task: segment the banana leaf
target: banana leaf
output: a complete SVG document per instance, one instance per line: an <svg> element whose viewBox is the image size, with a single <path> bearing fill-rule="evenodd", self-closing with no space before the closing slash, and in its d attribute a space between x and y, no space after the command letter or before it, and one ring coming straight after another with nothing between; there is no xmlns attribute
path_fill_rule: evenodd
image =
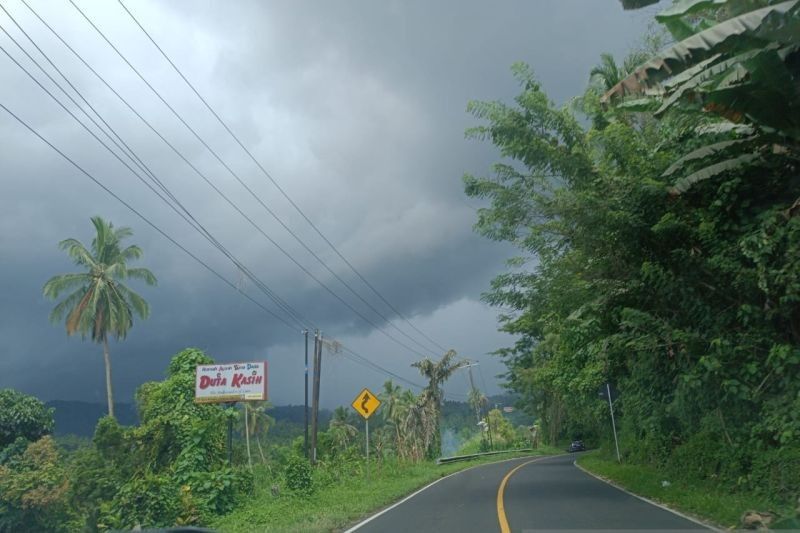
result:
<svg viewBox="0 0 800 533"><path fill-rule="evenodd" d="M745 13L702 31L674 45L636 70L605 93L601 99L603 103L626 94L640 93L643 89L671 76L675 75L718 53L736 53L743 47L763 46L770 42L789 44L800 42L800 0L789 0L777 4Z"/></svg>
<svg viewBox="0 0 800 533"><path fill-rule="evenodd" d="M661 177L667 177L671 175L681 168L687 163L694 161L708 158L717 155L722 152L733 146L749 143L753 141L756 137L748 137L750 138L725 141L720 142L704 146L685 155L677 160L664 171Z"/></svg>
<svg viewBox="0 0 800 533"><path fill-rule="evenodd" d="M689 175L677 181L675 185L669 191L674 194L682 194L689 190L694 184L714 177L728 171L741 169L746 167L760 158L759 154L744 154L734 158L730 159L711 165Z"/></svg>

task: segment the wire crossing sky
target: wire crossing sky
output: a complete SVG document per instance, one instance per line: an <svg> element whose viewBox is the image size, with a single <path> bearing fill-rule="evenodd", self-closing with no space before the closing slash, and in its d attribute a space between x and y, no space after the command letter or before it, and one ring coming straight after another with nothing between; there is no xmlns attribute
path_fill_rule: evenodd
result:
<svg viewBox="0 0 800 533"><path fill-rule="evenodd" d="M496 394L503 364L487 354L514 341L496 330L495 310L480 302L480 296L514 251L472 234L476 206L464 202L461 178L464 173L486 174L499 157L491 146L464 139L463 131L477 122L464 112L470 99L510 101L519 90L508 68L516 61L528 61L555 102L563 103L584 90L587 73L605 51L620 57L639 42L651 11L622 12L617 1L544 0L533 5L519 1L492 7L479 2L379 4L363 2L274 5L251 1L200 6L194 2L91 2L87 0L3 0L0 12L0 132L5 140L0 150L0 276L4 297L0 302L0 333L8 350L0 360L0 387L12 387L50 399L103 400L103 386L97 346L68 337L46 320L52 303L41 297L41 286L50 276L75 269L55 245L66 237L91 240L90 216L100 215L120 226L130 226L145 253L140 263L159 276L158 288L139 288L152 307L151 319L136 323L127 340L112 348L119 398L128 400L143 381L160 378L171 355L188 346L198 346L220 361L268 359L273 403L302 403L303 329L318 328L345 348L325 355L322 404L346 404L364 385L376 390L389 378L414 389L425 384L410 362L454 347L462 357L480 361L481 388ZM450 398L466 398L466 380L458 378L445 386Z"/></svg>

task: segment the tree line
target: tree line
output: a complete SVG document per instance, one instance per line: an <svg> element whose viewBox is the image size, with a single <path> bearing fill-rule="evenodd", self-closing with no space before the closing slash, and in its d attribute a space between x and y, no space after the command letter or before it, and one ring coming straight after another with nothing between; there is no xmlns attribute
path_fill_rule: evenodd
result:
<svg viewBox="0 0 800 533"><path fill-rule="evenodd" d="M479 211L475 229L488 238L512 243L520 252L484 294L486 301L502 308L501 329L516 336L515 345L497 350L508 366L508 385L524 397L523 407L541 419L543 435L550 443L580 435L599 443L611 439L607 404L597 393L606 382L615 385L623 460L665 467L676 475L715 481L729 491L749 486L785 501L796 501L800 488L800 176L800 2L684 0L657 16L664 30L653 34L620 64L607 54L591 72L586 92L560 107L550 101L530 67L518 63L512 70L522 89L513 102L471 102L468 109L481 123L468 131L468 137L493 143L502 156L490 176L464 176L466 194L490 202Z"/></svg>

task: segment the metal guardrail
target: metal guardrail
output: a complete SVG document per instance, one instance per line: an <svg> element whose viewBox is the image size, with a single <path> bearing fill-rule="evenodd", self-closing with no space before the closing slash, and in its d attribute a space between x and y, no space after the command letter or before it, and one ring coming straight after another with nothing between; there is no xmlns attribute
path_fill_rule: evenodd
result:
<svg viewBox="0 0 800 533"><path fill-rule="evenodd" d="M522 452L529 452L536 451L532 448L525 448L523 449L513 449L478 453L474 454L457 456L447 457L437 459L437 464L444 464L472 459L485 456Z"/></svg>

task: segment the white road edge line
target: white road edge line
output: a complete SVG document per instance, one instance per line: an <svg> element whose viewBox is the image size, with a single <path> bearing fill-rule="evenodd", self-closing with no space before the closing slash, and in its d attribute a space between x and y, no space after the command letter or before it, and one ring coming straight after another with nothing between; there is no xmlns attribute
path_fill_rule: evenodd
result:
<svg viewBox="0 0 800 533"><path fill-rule="evenodd" d="M652 505L676 515L718 533L725 533L727 530L720 529L712 524L706 523L700 520L670 508L647 498L631 492L617 484L611 481L593 473L578 464L576 459L573 463L575 467L592 477L609 485L627 494Z"/></svg>
<svg viewBox="0 0 800 533"><path fill-rule="evenodd" d="M497 464L505 462L523 459L528 459L535 456L527 456L523 457L519 457L475 465L465 469L454 472L438 479L421 488L397 502L351 527L342 533L351 533L355 531L368 523L409 500L434 485L448 478L475 468L492 464ZM545 458L548 455L538 456Z"/></svg>

